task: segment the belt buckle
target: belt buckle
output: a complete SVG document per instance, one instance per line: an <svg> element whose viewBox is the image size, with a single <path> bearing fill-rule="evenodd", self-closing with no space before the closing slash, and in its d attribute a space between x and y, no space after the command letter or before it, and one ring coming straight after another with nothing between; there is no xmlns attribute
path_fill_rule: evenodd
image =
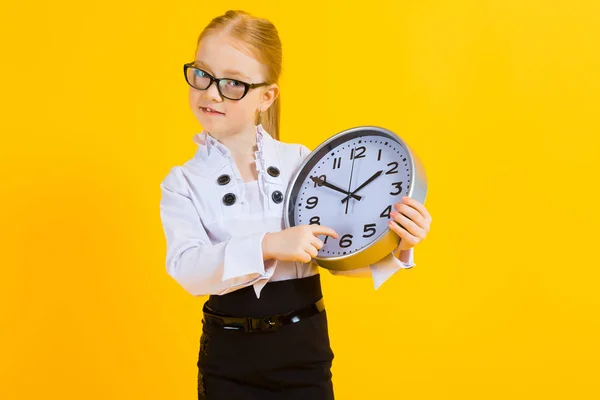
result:
<svg viewBox="0 0 600 400"><path fill-rule="evenodd" d="M267 316L259 318L255 317L246 317L246 332L255 332L274 331L278 330L281 325L279 319L275 316Z"/></svg>

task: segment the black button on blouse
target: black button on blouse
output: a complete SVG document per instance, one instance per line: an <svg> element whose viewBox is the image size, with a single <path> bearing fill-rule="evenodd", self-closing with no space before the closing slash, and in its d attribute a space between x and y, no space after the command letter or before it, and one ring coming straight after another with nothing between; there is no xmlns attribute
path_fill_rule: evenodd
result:
<svg viewBox="0 0 600 400"><path fill-rule="evenodd" d="M272 193L272 198L274 202L278 204L282 202L283 200L283 195L281 191L277 190Z"/></svg>
<svg viewBox="0 0 600 400"><path fill-rule="evenodd" d="M219 185L225 185L229 183L230 182L230 178L229 175L225 174L224 174L220 176L219 176L217 180L217 181Z"/></svg>
<svg viewBox="0 0 600 400"><path fill-rule="evenodd" d="M280 172L278 168L273 166L269 166L271 167L268 167L267 171L270 176L277 177L280 175Z"/></svg>
<svg viewBox="0 0 600 400"><path fill-rule="evenodd" d="M236 198L235 194L231 193L228 193L223 196L223 203L228 206L230 206L234 204L236 200Z"/></svg>

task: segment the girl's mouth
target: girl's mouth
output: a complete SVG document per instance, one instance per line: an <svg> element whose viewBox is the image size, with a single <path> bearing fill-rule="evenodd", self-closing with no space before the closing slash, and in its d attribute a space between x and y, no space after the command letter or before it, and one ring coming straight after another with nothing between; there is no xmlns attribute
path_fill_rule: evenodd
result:
<svg viewBox="0 0 600 400"><path fill-rule="evenodd" d="M203 112L204 113L210 115L224 115L224 113L222 113L210 110L210 109L202 107L200 107Z"/></svg>

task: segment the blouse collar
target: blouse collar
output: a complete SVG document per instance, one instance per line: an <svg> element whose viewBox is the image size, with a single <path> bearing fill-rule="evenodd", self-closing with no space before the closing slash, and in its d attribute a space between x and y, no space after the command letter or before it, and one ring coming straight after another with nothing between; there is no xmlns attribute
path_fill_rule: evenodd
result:
<svg viewBox="0 0 600 400"><path fill-rule="evenodd" d="M222 143L215 138L204 128L200 133L196 133L193 137L193 141L198 144L200 148L204 148L206 157L211 156L213 151L215 151L222 156L227 157L231 157L231 151ZM261 123L255 126L257 147L258 146L259 151L263 146L263 142L273 138L264 128Z"/></svg>

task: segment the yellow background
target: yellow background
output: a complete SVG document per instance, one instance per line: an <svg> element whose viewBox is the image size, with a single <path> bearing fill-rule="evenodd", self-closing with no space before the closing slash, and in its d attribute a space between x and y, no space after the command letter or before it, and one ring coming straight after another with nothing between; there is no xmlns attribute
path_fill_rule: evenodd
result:
<svg viewBox="0 0 600 400"><path fill-rule="evenodd" d="M271 19L279 29L284 48L282 141L303 143L312 148L334 133L358 125L377 124L399 133L424 162L430 183L426 205L433 217L432 231L415 250L416 268L400 272L375 292L371 280L322 275L334 352L334 382L338 399L595 399L600 397L600 312L598 258L599 201L600 9L598 2L577 0L377 1L303 1L146 2L140 1L6 3L2 12L2 145L0 149L2 271L0 281L0 399L195 399L202 298L193 298L165 273L165 240L159 217L160 183L171 167L182 164L196 152L192 137L200 128L188 107L182 64L191 60L197 36L210 19L233 7Z"/></svg>

